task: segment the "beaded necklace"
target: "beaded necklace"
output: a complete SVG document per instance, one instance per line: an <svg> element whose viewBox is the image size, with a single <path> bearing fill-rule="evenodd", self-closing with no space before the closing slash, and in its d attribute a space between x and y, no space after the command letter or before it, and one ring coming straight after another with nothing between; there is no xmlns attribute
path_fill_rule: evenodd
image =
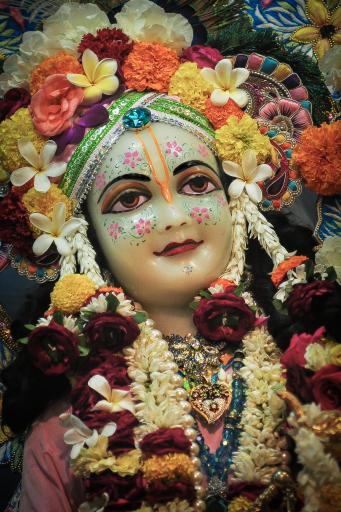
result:
<svg viewBox="0 0 341 512"><path fill-rule="evenodd" d="M243 365L243 351L237 350L232 358L226 359L219 354L225 344L212 347L200 336L188 335L184 338L177 335L171 335L167 339L171 351L179 368L179 373L183 378L183 387L195 398L196 390L203 386L203 381L209 382L206 386L212 388L212 396L214 396L214 389L220 386L218 374L220 370L226 371L232 365L232 382L231 397L224 418L224 426L221 443L215 453L211 453L201 434L197 436L196 440L199 446L199 456L201 461L202 469L206 475L208 483L208 490L206 498L206 510L214 512L226 510L227 500L227 482L228 472L231 466L233 454L237 449L241 430L239 426L246 397L245 383L240 376L239 371ZM223 364L217 362L223 360Z"/></svg>

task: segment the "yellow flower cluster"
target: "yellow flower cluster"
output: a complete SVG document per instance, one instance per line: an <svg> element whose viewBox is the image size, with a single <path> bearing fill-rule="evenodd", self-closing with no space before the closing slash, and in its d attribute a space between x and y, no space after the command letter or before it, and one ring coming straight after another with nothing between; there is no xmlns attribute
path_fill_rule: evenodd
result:
<svg viewBox="0 0 341 512"><path fill-rule="evenodd" d="M76 476L85 477L89 476L91 473L98 474L108 470L118 474L123 477L127 476L131 476L137 473L140 467L141 451L136 449L126 453L118 457L113 456L110 451L107 450L108 446L108 437L100 436L96 445L91 448L82 448L78 457L72 463L73 470Z"/></svg>
<svg viewBox="0 0 341 512"><path fill-rule="evenodd" d="M209 97L213 89L212 85L207 82L201 77L199 68L195 63L187 62L180 65L178 69L171 78L168 94L172 96L179 96L182 102L193 107L203 112L205 111L207 97Z"/></svg>
<svg viewBox="0 0 341 512"><path fill-rule="evenodd" d="M59 281L56 284L51 294L51 298L52 306L65 313L71 314L78 312L86 300L96 293L96 286L88 276L80 274L71 274L65 276Z"/></svg>
<svg viewBox="0 0 341 512"><path fill-rule="evenodd" d="M173 453L160 456L153 456L145 461L142 468L144 476L148 481L163 479L183 478L189 480L193 480L194 468L193 463L191 459L188 455L179 453Z"/></svg>
<svg viewBox="0 0 341 512"><path fill-rule="evenodd" d="M251 501L245 497L241 496L238 496L238 497L232 500L228 507L228 511L231 512L247 512L250 508L251 503L252 505L252 501Z"/></svg>
<svg viewBox="0 0 341 512"><path fill-rule="evenodd" d="M258 164L263 163L272 155L272 147L268 137L260 133L256 120L252 119L247 113L242 118L238 119L234 116L229 117L226 124L220 128L215 133L216 141L216 145L219 157L223 160L229 160L241 165L241 155L248 149L252 149L256 152Z"/></svg>
<svg viewBox="0 0 341 512"><path fill-rule="evenodd" d="M22 201L29 214L37 212L47 216L51 219L54 206L58 203L62 202L65 204L66 220L68 220L73 214L75 204L73 200L69 199L56 184L52 184L46 193L36 191L33 187L26 192L22 197ZM39 229L32 226L32 229L38 237L41 233Z"/></svg>
<svg viewBox="0 0 341 512"><path fill-rule="evenodd" d="M38 134L34 128L31 116L27 108L20 108L9 118L4 120L0 125L0 165L5 170L10 173L18 168L27 166L29 164L21 155L18 148L18 140L23 137L27 137L31 140L38 152L41 150L46 140Z"/></svg>

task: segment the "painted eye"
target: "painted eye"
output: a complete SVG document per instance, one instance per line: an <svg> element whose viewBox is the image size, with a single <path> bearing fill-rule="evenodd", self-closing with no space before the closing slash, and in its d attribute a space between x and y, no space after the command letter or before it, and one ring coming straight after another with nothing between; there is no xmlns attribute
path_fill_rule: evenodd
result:
<svg viewBox="0 0 341 512"><path fill-rule="evenodd" d="M192 195L197 195L206 194L219 189L218 185L215 184L208 176L204 175L195 175L187 179L185 183L180 187L179 193L183 194Z"/></svg>
<svg viewBox="0 0 341 512"><path fill-rule="evenodd" d="M109 206L104 213L118 213L131 211L136 209L149 200L151 196L147 192L143 192L139 190L128 190L120 194Z"/></svg>

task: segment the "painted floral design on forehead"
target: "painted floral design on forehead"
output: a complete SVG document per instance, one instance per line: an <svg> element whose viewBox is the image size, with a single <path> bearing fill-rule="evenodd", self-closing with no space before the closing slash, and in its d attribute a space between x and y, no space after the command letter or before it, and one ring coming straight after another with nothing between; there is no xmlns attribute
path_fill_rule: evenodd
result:
<svg viewBox="0 0 341 512"><path fill-rule="evenodd" d="M181 138L176 134L166 138L161 147L164 153L167 164L171 172L172 172L181 164L188 161L201 161L205 164L208 164L210 168L216 169L217 165L215 157L205 144L198 141L191 141L191 143L181 141Z"/></svg>

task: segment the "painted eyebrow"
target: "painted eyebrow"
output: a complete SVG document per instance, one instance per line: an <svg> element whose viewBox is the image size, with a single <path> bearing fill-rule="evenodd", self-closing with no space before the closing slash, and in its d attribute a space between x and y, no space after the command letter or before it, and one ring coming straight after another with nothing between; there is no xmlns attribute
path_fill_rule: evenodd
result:
<svg viewBox="0 0 341 512"><path fill-rule="evenodd" d="M189 168L192 167L200 165L207 167L212 170L215 174L218 174L216 170L208 164L205 162L197 160L192 160L190 161L184 162L179 165L174 169L173 174L175 176Z"/></svg>
<svg viewBox="0 0 341 512"><path fill-rule="evenodd" d="M117 177L111 180L104 188L101 193L97 202L98 204L104 194L108 189L110 187L115 183L121 180L127 179L131 180L132 179L142 181L151 181L149 177L145 175L141 174L133 173L128 173L130 174L125 174Z"/></svg>

